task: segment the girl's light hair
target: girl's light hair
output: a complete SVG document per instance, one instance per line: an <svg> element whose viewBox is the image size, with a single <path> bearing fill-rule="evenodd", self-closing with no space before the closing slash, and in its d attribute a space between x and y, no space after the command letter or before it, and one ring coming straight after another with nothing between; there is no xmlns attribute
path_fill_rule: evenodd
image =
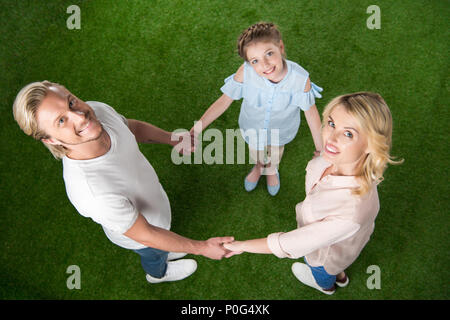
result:
<svg viewBox="0 0 450 320"><path fill-rule="evenodd" d="M369 153L360 168L360 173L356 175L360 177L360 187L355 189L352 193L361 196L368 192L371 187L373 182L377 184L383 180L383 174L388 164L400 164L404 160L394 161L390 155L390 151L392 142L392 117L389 108L384 100L379 94L370 92L359 92L339 96L330 101L323 111L323 127L327 124L328 118L335 107L341 106L359 122L360 128L364 131L367 136L368 140Z"/></svg>
<svg viewBox="0 0 450 320"><path fill-rule="evenodd" d="M243 59L247 61L246 52L247 47L253 42L258 41L269 42L273 42L274 44L279 45L282 39L281 34L277 26L272 23L261 22L251 26L241 33L238 39L237 45L238 53Z"/></svg>
<svg viewBox="0 0 450 320"><path fill-rule="evenodd" d="M19 91L13 104L13 112L14 118L24 133L32 137L37 140L45 139L50 137L38 126L36 115L37 110L49 91L50 87L55 86L64 87L58 84L47 81L43 81L41 82L34 82L27 85ZM66 149L62 146L43 143L45 145L56 159L62 159L66 154Z"/></svg>

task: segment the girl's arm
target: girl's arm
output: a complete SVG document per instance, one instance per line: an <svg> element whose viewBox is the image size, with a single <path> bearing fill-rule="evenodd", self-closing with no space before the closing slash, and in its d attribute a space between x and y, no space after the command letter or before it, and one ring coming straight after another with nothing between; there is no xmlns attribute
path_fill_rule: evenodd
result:
<svg viewBox="0 0 450 320"><path fill-rule="evenodd" d="M267 238L260 238L262 239L257 239L242 241L236 241L228 243L223 244L225 248L232 251L236 253L249 252L249 253L272 254L272 252L269 248L267 242Z"/></svg>
<svg viewBox="0 0 450 320"><path fill-rule="evenodd" d="M321 120L316 106L314 103L314 105L310 107L307 111L303 112L305 113L305 117L309 126L316 150L315 155L318 156L322 150L323 146L322 147L321 128Z"/></svg>
<svg viewBox="0 0 450 320"><path fill-rule="evenodd" d="M195 131L195 137L226 111L234 100L225 94L224 94L210 106L202 116L198 122L192 127L190 131L191 135L193 135ZM243 82L244 74L243 76L244 70L244 64L242 64L234 75L234 80L241 83Z"/></svg>
<svg viewBox="0 0 450 320"><path fill-rule="evenodd" d="M316 151L314 153L315 156L319 156L323 148L322 144L321 131L321 120L316 106L314 103L305 113L305 117L311 132L315 147ZM311 90L311 81L308 77L304 92L307 92Z"/></svg>
<svg viewBox="0 0 450 320"><path fill-rule="evenodd" d="M196 136L212 123L215 120L227 110L234 100L225 94L224 94L210 106L196 124L191 128L190 133Z"/></svg>

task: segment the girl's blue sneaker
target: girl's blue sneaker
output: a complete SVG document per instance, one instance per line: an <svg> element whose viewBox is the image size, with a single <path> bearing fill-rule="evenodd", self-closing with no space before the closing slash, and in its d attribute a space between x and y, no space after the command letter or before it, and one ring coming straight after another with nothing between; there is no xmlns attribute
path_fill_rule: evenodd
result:
<svg viewBox="0 0 450 320"><path fill-rule="evenodd" d="M277 175L279 183L277 185L273 186L267 185L267 189L270 195L274 196L279 192L280 188L280 176L278 171L277 170Z"/></svg>
<svg viewBox="0 0 450 320"><path fill-rule="evenodd" d="M251 182L247 180L248 175L247 175L244 181L244 186L246 191L249 192L255 189L259 181L259 179L255 182Z"/></svg>

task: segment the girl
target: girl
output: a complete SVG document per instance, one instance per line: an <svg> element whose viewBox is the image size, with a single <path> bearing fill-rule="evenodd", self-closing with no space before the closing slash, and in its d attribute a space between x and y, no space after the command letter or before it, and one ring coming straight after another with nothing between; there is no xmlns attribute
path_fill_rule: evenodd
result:
<svg viewBox="0 0 450 320"><path fill-rule="evenodd" d="M306 264L295 262L292 266L292 272L303 283L327 294L335 293L335 284L343 288L350 281L343 271L354 262L369 239L374 229L374 221L379 210L379 202L376 185L383 180L383 173L388 163L395 164L389 154L392 132L392 118L388 107L382 97L375 93L361 92L337 97L328 104L323 113L322 141L324 149L320 157L315 158L307 164L305 182L306 198L296 206L296 213L298 228L290 232L270 234L267 238L233 242L223 246L235 253L247 252L258 253L272 253L280 258L287 257L294 259L304 256Z"/></svg>
<svg viewBox="0 0 450 320"><path fill-rule="evenodd" d="M322 149L320 134L320 118L315 103L315 97L322 97L319 93L323 90L310 81L308 72L297 64L285 59L285 50L281 35L276 26L271 23L259 23L250 27L241 34L238 40L238 53L245 61L236 73L225 79L225 84L221 89L223 95L213 103L191 130L191 135L195 137L204 129L228 109L233 101L243 98L239 119L239 123L242 135L249 146L249 152L255 166L244 180L245 190L250 191L256 188L261 174L267 175L267 186L269 193L273 196L277 194L280 188L278 166L284 150L284 145L295 139L300 123L300 110L304 111L312 135L316 150L317 156Z"/></svg>

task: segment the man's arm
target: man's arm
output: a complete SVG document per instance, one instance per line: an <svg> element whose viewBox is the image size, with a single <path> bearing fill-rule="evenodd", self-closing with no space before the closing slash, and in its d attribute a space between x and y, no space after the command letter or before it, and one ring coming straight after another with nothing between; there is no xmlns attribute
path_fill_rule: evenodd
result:
<svg viewBox="0 0 450 320"><path fill-rule="evenodd" d="M208 258L219 260L230 252L223 247L223 243L234 241L234 237L223 237L211 238L205 241L192 240L179 235L171 231L160 228L149 224L145 218L140 213L136 221L133 225L124 235L146 246L170 252L183 252L198 255L202 255Z"/></svg>
<svg viewBox="0 0 450 320"><path fill-rule="evenodd" d="M174 146L179 142L171 140L172 133L164 130L149 123L133 119L128 119L128 126L130 130L135 136L138 143L153 143L168 144Z"/></svg>

